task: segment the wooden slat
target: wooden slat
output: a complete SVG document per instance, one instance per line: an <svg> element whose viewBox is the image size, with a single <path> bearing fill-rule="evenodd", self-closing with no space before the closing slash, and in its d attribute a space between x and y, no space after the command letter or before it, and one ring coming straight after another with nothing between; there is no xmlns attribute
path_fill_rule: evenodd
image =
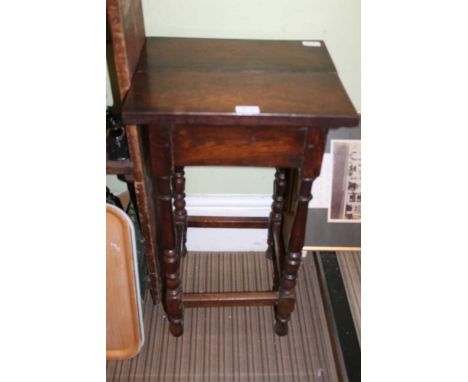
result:
<svg viewBox="0 0 468 382"><path fill-rule="evenodd" d="M258 292L231 292L209 293L185 293L183 298L184 306L187 307L196 307L233 306L271 305L274 305L278 299L278 292L270 291L262 291Z"/></svg>
<svg viewBox="0 0 468 382"><path fill-rule="evenodd" d="M146 154L143 142L141 128L137 126L127 126L126 130L128 139L130 155L132 159L134 168L134 184L140 220L140 224L144 239L144 250L147 261L152 295L154 303L161 298L160 268L157 259L156 221L154 200L151 196L153 191L151 182L149 178L145 162Z"/></svg>
<svg viewBox="0 0 468 382"><path fill-rule="evenodd" d="M140 54L145 42L145 32L144 27L142 5L140 0L106 0L107 21L112 37L112 49L107 49L107 58L114 57L108 61L109 74L111 79L117 79L119 96L113 90L114 106L114 111L119 113L121 103L126 96L131 84L133 75L136 69ZM133 163L133 175L134 187L138 206L139 220L144 238L145 254L147 261L153 300L155 304L161 294L159 264L156 260L156 224L153 201L151 197L152 187L148 178L146 166L146 156L143 144L141 129L135 125L127 125L126 130L130 157ZM116 90L116 84L112 83L112 89Z"/></svg>
<svg viewBox="0 0 468 382"><path fill-rule="evenodd" d="M179 166L196 166L201 165L286 167L299 167L302 163L302 157L306 130L302 126L295 129L273 126L266 128L262 126L253 127L231 126L201 126L197 128L193 126L176 126L173 133L174 163ZM282 137L279 144L278 137Z"/></svg>
<svg viewBox="0 0 468 382"><path fill-rule="evenodd" d="M185 309L184 336L176 338L170 335L167 319L161 305L153 306L147 297L144 312L146 341L139 355L131 360L108 362L107 367L107 381L191 381L198 382L221 381L263 381L282 382L287 381L336 382L338 379L320 293L313 258L309 255L304 259L298 278L296 307L291 317L289 335L279 338L273 331L273 310L272 306L248 307L215 307L207 309ZM268 290L271 286L272 262L266 259L264 252L248 253L189 253L183 260L182 283L186 292L202 291L207 293L218 291Z"/></svg>
<svg viewBox="0 0 468 382"><path fill-rule="evenodd" d="M259 228L261 229L268 228L268 217L230 217L208 216L188 216L188 227L207 228Z"/></svg>
<svg viewBox="0 0 468 382"><path fill-rule="evenodd" d="M133 162L129 160L123 160L119 161L111 160L107 160L106 163L106 174L111 175L132 175L133 173Z"/></svg>

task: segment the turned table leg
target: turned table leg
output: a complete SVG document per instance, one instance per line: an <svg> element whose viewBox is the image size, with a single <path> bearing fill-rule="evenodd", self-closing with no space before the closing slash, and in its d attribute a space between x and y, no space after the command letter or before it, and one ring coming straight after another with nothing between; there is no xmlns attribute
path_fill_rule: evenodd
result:
<svg viewBox="0 0 468 382"><path fill-rule="evenodd" d="M279 299L275 307L275 324L274 329L277 334L281 336L288 334L288 324L292 312L295 306L295 289L297 277L301 262L302 250L304 243L309 202L312 198L311 192L313 181L319 176L325 144L326 132L322 131L309 131L308 142L304 155L304 161L305 165L301 170L299 189L295 213L290 234L286 255L282 263L279 290Z"/></svg>
<svg viewBox="0 0 468 382"><path fill-rule="evenodd" d="M282 220L282 216L284 204L284 193L286 189L286 178L284 169L277 168L275 175L274 187L273 196L272 195L273 201L271 207L271 211L269 219L268 240L268 247L266 251L266 256L269 260L273 258L274 244L273 233L275 225L281 225Z"/></svg>
<svg viewBox="0 0 468 382"><path fill-rule="evenodd" d="M170 322L170 332L176 337L182 335L183 331L183 312L182 291L180 277L180 253L176 246L176 239L172 208L171 176L161 176L155 178L157 187L155 196L158 202L159 209L160 213L161 229L162 259L164 275L165 293L165 304L169 322Z"/></svg>
<svg viewBox="0 0 468 382"><path fill-rule="evenodd" d="M308 209L308 204L311 198L310 194L312 183L312 179L306 179L301 180L299 197L290 240L288 246L287 252L283 262L279 290L279 300L275 308L275 332L279 335L286 335L288 332L288 323L291 314L294 309L295 301L295 289L297 276L301 261L302 249L304 242L305 229Z"/></svg>
<svg viewBox="0 0 468 382"><path fill-rule="evenodd" d="M173 179L174 199L174 217L177 233L177 245L180 245L179 249L182 256L185 256L187 252L186 244L187 226L188 223L187 212L185 208L186 204L185 199L185 178L184 167L180 166L176 166Z"/></svg>

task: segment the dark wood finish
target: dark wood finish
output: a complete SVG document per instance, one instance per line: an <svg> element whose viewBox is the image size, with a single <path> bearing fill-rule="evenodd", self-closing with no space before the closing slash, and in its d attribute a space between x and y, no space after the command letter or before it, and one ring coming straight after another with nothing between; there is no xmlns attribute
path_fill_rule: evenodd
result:
<svg viewBox="0 0 468 382"><path fill-rule="evenodd" d="M294 215L296 207L299 190L300 179L299 172L300 168L290 168L285 170L286 180L286 188L284 196L283 210L282 217L282 237L285 243L287 242L290 236L293 224L294 219Z"/></svg>
<svg viewBox="0 0 468 382"><path fill-rule="evenodd" d="M308 207L309 201L312 199L311 190L313 182L319 175L325 147L326 136L322 130L310 129L304 154L304 160L305 164L302 168L301 178L298 199L292 228L289 240L287 252L282 264L282 270L279 291L280 299L275 309L275 330L278 335L285 335L289 332L287 324L294 309L295 301L295 290L297 275L301 261L305 235Z"/></svg>
<svg viewBox="0 0 468 382"><path fill-rule="evenodd" d="M264 305L275 305L278 300L278 292L274 291L265 291L261 292L234 292L212 293L184 293L183 299L185 307L205 307L228 306L241 306Z"/></svg>
<svg viewBox="0 0 468 382"><path fill-rule="evenodd" d="M280 281L280 273L282 269L282 265L284 261L285 251L283 237L281 230L281 225L275 224L273 226L273 244L274 242L272 256L274 274L273 275L273 290L278 290Z"/></svg>
<svg viewBox="0 0 468 382"><path fill-rule="evenodd" d="M283 210L284 206L284 194L286 187L286 177L284 169L277 168L275 175L273 198L269 220L268 239L267 238L268 247L266 251L266 256L271 259L273 258L274 244L273 232L274 230L274 225L278 225L281 226Z"/></svg>
<svg viewBox="0 0 468 382"><path fill-rule="evenodd" d="M306 129L302 128L290 129L282 127L225 127L190 126L188 127L177 127L173 134L174 158L176 165L225 165L248 166L274 166L278 164L284 167L293 167L300 166L302 159L302 151ZM277 144L279 136L283 137L281 145Z"/></svg>
<svg viewBox="0 0 468 382"><path fill-rule="evenodd" d="M170 325L170 331L175 336L180 336L183 332L183 314L182 291L180 280L180 263L181 255L180 250L177 245L176 234L172 204L173 197L172 180L173 173L170 128L169 126L155 128L150 126L148 130L151 154L151 164L153 176L154 192L153 198L157 201L160 225L159 236L160 247L159 256L163 266L164 282L165 289L164 294L164 300Z"/></svg>
<svg viewBox="0 0 468 382"><path fill-rule="evenodd" d="M235 105L256 105L260 107L261 115L270 118L282 117L297 125L309 124L319 116L331 115L334 119L329 119L328 123L333 126L333 122L342 117L343 122L338 124L347 124L347 118L351 118L351 104L348 99L338 99L343 89L336 73L322 73L318 75L314 73L263 73L247 72L233 73L219 72L210 73L192 72L157 72L143 78L138 71L134 78L135 89L149 89L145 92L135 94L131 91L128 96L128 101L124 107L124 115L127 121L136 123L146 121L141 119L142 114L149 117L169 115L176 112L172 105L181 104L179 115L203 114L235 117ZM153 89L159 89L160 93L148 95ZM302 115L302 119L298 124L295 114Z"/></svg>
<svg viewBox="0 0 468 382"><path fill-rule="evenodd" d="M288 332L288 323L291 314L294 309L295 301L295 290L297 275L301 261L304 233L301 238L301 233L304 229L306 222L307 211L312 183L312 179L305 178L301 183L301 193L297 208L292 232L286 255L282 263L282 269L279 289L280 299L275 309L275 330L278 335L286 335Z"/></svg>
<svg viewBox="0 0 468 382"><path fill-rule="evenodd" d="M177 231L177 243L180 243L179 247L179 253L183 256L185 256L187 252L186 243L187 227L188 225L187 212L185 208L186 204L185 199L185 173L183 167L175 167L174 177L173 178L174 200L174 218Z"/></svg>
<svg viewBox="0 0 468 382"><path fill-rule="evenodd" d="M144 239L144 247L145 255L147 260L150 283L150 290L154 305L155 303L162 298L162 286L160 274L161 274L160 264L157 260L156 229L156 223L155 208L153 200L150 196L153 192L153 188L148 174L149 172L144 161L146 154L143 144L140 128L134 125L126 127L130 155L133 160L134 180L134 186L138 208L139 218L141 228Z"/></svg>
<svg viewBox="0 0 468 382"><path fill-rule="evenodd" d="M133 173L133 165L132 161L128 160L117 161L107 160L106 163L106 174L111 175L132 175Z"/></svg>
<svg viewBox="0 0 468 382"><path fill-rule="evenodd" d="M132 82L132 78L136 68L145 39L142 8L140 0L106 0L107 24L110 30L112 43L111 51L113 60L108 60L108 66L111 78L117 78L119 98L114 90L116 85L113 83L114 108L118 107L126 96ZM129 148L130 157L133 164L134 187L137 201L139 218L144 239L144 248L147 261L150 283L150 291L154 305L161 297L160 269L156 254L156 229L155 210L152 197L152 186L149 177L149 172L146 167L147 158L140 127L134 124L126 126L126 132Z"/></svg>
<svg viewBox="0 0 468 382"><path fill-rule="evenodd" d="M106 28L107 26L106 36L108 40L106 42L106 59L109 77L110 87L113 103L113 110L120 110L122 105L122 101L120 98L120 93L117 75L115 67L114 54L113 50L111 34L109 22L107 15L106 16Z"/></svg>
<svg viewBox="0 0 468 382"><path fill-rule="evenodd" d="M183 315L182 290L180 280L180 255L179 251L176 247L175 229L173 220L172 205L171 181L169 176L158 176L155 181L156 185L155 195L161 216L161 224L167 229L161 230L161 247L165 288L165 304L170 324L170 331L175 336L180 336L183 332Z"/></svg>
<svg viewBox="0 0 468 382"><path fill-rule="evenodd" d="M148 37L124 109L124 118L130 123L147 123L157 118L177 115L176 123L208 123L212 125L239 118L234 109L236 105L258 105L262 111L259 115L243 117L243 123L249 119L256 125L265 124L271 126L276 122L298 126L317 126L317 121L323 127L355 126L359 119L341 83L324 43L320 48L304 47L301 41L254 41L193 39L157 38ZM162 54L158 54L164 46L171 47Z"/></svg>
<svg viewBox="0 0 468 382"><path fill-rule="evenodd" d="M153 72L174 71L187 71L210 72L214 71L227 72L241 72L247 69L258 72L287 72L294 73L307 72L337 72L325 45L321 40L321 47L305 48L300 41L243 40L235 39L184 38L148 37L142 51L140 68L144 67Z"/></svg>
<svg viewBox="0 0 468 382"><path fill-rule="evenodd" d="M275 305L275 332L280 335L287 334L289 320L295 304L295 287L302 254L307 213L313 181L319 175L328 128L357 126L359 118L342 85L323 41L319 48L303 46L301 41L255 41L165 38L146 38L123 109L123 118L126 123L144 125L149 152L148 162L154 185L154 198L157 202L159 228L158 239L164 272L165 304L172 335L183 334L183 306L223 306L266 303ZM188 165L253 166L277 167L271 219L200 217L188 217L188 226L211 227L269 227L269 252L274 261L273 292L236 292L184 294L180 284L179 268L182 249L185 213L183 167ZM237 114L235 106L259 106L259 113L252 115ZM171 205L175 196L174 211ZM285 179L292 183L289 187Z"/></svg>
<svg viewBox="0 0 468 382"><path fill-rule="evenodd" d="M231 216L227 217L211 216L188 216L188 227L207 228L257 228L261 229L268 228L268 218L262 217L243 217Z"/></svg>
<svg viewBox="0 0 468 382"><path fill-rule="evenodd" d="M130 87L133 75L137 67L141 51L145 42L145 33L141 1L127 0L106 0L107 20L111 31L112 39L112 46L114 54L114 61L118 81L121 101L125 98L126 94Z"/></svg>

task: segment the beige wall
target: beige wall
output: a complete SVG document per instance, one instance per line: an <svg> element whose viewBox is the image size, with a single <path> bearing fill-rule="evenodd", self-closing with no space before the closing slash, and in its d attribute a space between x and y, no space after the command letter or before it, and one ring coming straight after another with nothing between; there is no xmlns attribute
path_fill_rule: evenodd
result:
<svg viewBox="0 0 468 382"><path fill-rule="evenodd" d="M144 12L146 35L153 36L202 37L260 39L321 39L325 41L342 80L356 108L360 110L360 0L142 0ZM273 174L272 169L248 169L244 171L230 168L187 168L187 193L271 193Z"/></svg>

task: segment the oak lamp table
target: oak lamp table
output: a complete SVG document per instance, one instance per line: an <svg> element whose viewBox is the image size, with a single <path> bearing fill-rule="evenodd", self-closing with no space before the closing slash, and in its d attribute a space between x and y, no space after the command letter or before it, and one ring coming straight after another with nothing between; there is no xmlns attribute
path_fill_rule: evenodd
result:
<svg viewBox="0 0 468 382"><path fill-rule="evenodd" d="M147 150L148 171L152 181L158 219L157 230L158 255L162 263L164 302L173 336L183 334L184 307L197 307L245 305L274 305L275 321L274 330L279 335L287 335L289 319L295 304L295 285L300 264L312 184L319 174L328 130L340 127L356 127L359 122L359 116L346 93L323 41L269 41L146 37L139 58L122 110L123 119L126 124L139 125ZM268 291L220 293L184 293L180 279L180 264L185 248L187 226L202 227L268 228L268 255L274 263L273 288ZM184 166L252 166L276 168L272 208L270 218L187 217L184 196ZM291 199L294 213L288 224L284 219L285 202ZM296 170L296 188L288 184L290 169ZM289 186L295 195L285 197Z"/></svg>

